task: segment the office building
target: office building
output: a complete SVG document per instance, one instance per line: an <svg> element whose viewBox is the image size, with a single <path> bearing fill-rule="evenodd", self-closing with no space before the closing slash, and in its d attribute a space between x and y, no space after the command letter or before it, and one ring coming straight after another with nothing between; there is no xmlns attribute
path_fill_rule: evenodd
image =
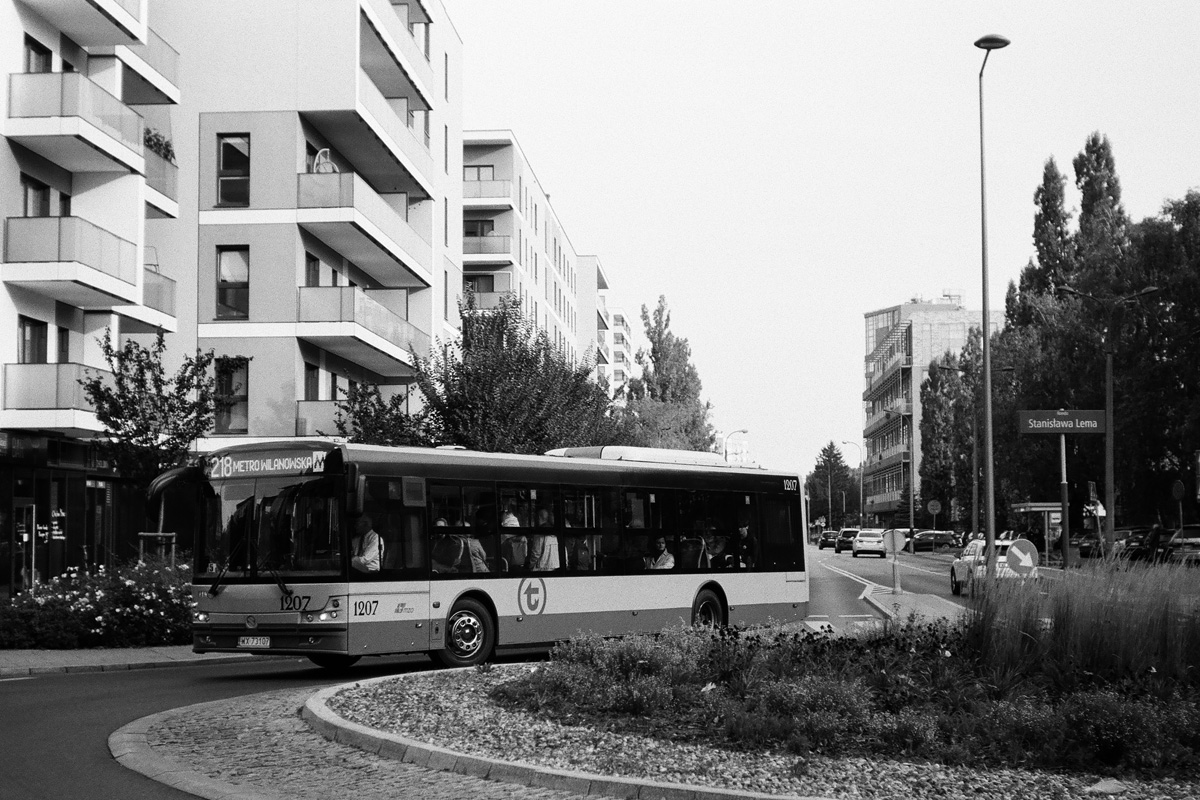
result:
<svg viewBox="0 0 1200 800"><path fill-rule="evenodd" d="M129 523L119 480L89 442L102 429L78 382L107 368L98 340L109 331L118 347L124 335L178 330L175 291L185 263L167 255L155 239L158 224L171 223L179 213L179 191L169 132L161 127L181 98L179 53L158 28L157 5L135 0L0 0L0 49L5 95L0 152L0 198L3 220L0 269L0 533L0 596L19 588L36 574L43 579L60 574L67 566L112 562L117 546L116 531Z"/></svg>
<svg viewBox="0 0 1200 800"><path fill-rule="evenodd" d="M865 448L863 483L865 516L876 523L907 527L908 490L920 495L921 410L920 389L930 363L948 352L958 353L966 343L971 329L980 327L981 312L963 309L960 296L947 294L937 300L927 301L917 298L905 303L865 314L864 429ZM1003 310L992 312L992 334L1003 326ZM905 511L904 519L894 518L899 510ZM911 490L908 483L911 475L915 480Z"/></svg>

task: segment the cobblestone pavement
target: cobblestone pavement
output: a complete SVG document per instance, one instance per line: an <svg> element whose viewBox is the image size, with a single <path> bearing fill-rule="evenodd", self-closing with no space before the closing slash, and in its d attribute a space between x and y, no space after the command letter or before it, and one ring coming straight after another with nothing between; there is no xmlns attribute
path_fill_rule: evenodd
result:
<svg viewBox="0 0 1200 800"><path fill-rule="evenodd" d="M202 797L265 800L343 800L438 800L456 798L543 800L572 800L581 796L558 791L484 780L430 769L373 755L357 748L327 740L302 719L299 712L312 689L273 692L246 698L208 703L150 717L145 742L157 757L196 773L188 777L181 768L171 784Z"/></svg>

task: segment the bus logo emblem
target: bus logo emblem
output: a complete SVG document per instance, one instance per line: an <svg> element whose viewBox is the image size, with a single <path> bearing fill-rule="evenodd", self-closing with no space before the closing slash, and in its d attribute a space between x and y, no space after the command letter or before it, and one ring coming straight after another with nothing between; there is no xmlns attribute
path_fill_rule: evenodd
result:
<svg viewBox="0 0 1200 800"><path fill-rule="evenodd" d="M521 581L518 590L518 606L521 613L527 615L538 615L544 612L546 601L546 589L545 582L540 578L526 578Z"/></svg>

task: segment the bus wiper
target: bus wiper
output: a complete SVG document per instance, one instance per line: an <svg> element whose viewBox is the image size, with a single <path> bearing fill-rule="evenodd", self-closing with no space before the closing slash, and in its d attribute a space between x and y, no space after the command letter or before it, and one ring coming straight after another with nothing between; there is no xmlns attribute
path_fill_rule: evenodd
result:
<svg viewBox="0 0 1200 800"><path fill-rule="evenodd" d="M208 595L212 598L217 597L220 591L220 585L230 567L230 566L238 552L239 548L242 547L246 540L242 539L236 544L219 573L208 590Z"/></svg>
<svg viewBox="0 0 1200 800"><path fill-rule="evenodd" d="M274 578L278 586L285 596L289 597L293 596L294 591L290 589L284 581L280 573L274 567L262 567L258 567L261 569L265 568L268 573Z"/></svg>

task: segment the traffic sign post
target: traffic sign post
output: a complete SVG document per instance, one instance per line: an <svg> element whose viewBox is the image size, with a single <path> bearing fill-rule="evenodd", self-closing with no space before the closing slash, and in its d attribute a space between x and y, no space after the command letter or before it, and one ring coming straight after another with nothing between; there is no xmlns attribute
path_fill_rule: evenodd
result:
<svg viewBox="0 0 1200 800"><path fill-rule="evenodd" d="M1038 554L1036 546L1031 542L1025 539L1017 539L1009 545L1006 557L1006 563L1013 572L1022 577L1028 576L1038 564Z"/></svg>
<svg viewBox="0 0 1200 800"><path fill-rule="evenodd" d="M1022 410L1018 411L1018 433L1036 433L1059 434L1060 450L1061 477L1060 490L1062 521L1060 542L1062 550L1064 570L1069 564L1069 555L1070 551L1068 514L1069 504L1066 464L1066 454L1065 433L1102 433L1106 432L1105 411L1101 410ZM1111 504L1112 498L1106 498Z"/></svg>
<svg viewBox="0 0 1200 800"><path fill-rule="evenodd" d="M895 529L886 532L884 536L884 541L885 551L892 553L893 587L893 594L901 594L901 588L900 579L898 569L898 554L904 547L908 539L902 530Z"/></svg>
<svg viewBox="0 0 1200 800"><path fill-rule="evenodd" d="M936 531L937 528L936 519L942 509L942 505L938 499L931 499L927 505L928 510L934 517L933 527Z"/></svg>

